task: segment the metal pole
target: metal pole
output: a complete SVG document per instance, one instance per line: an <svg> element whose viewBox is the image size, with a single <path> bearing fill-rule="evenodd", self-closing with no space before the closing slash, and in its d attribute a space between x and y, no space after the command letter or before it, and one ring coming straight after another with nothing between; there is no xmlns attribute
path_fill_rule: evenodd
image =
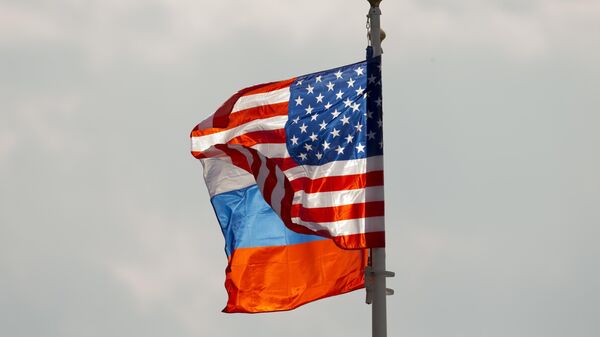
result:
<svg viewBox="0 0 600 337"><path fill-rule="evenodd" d="M371 248L370 253L372 267L373 279L372 328L372 337L387 337L387 319L386 296L386 285L385 252L385 248Z"/></svg>
<svg viewBox="0 0 600 337"><path fill-rule="evenodd" d="M370 25L370 37L371 45L373 49L373 56L375 57L381 55L382 52L381 47L381 34L380 19L381 11L379 5L382 0L368 0L371 6L369 13Z"/></svg>
<svg viewBox="0 0 600 337"><path fill-rule="evenodd" d="M371 248L370 255L372 279L372 337L387 337L387 319L386 296L386 277L385 248ZM370 31L370 39L374 57L381 55L381 36L380 19L381 11L379 7L381 0L368 0L371 6L369 11Z"/></svg>

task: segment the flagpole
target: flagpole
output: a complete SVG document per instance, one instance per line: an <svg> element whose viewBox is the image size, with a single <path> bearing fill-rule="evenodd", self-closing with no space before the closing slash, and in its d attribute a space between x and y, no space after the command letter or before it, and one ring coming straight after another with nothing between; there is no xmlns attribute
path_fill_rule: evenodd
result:
<svg viewBox="0 0 600 337"><path fill-rule="evenodd" d="M387 319L386 290L386 277L394 275L386 271L385 248L371 248L370 251L370 274L372 297L372 337L387 337ZM368 15L370 24L369 35L374 58L381 55L381 37L380 18L381 12L379 5L382 0L368 0L371 6Z"/></svg>

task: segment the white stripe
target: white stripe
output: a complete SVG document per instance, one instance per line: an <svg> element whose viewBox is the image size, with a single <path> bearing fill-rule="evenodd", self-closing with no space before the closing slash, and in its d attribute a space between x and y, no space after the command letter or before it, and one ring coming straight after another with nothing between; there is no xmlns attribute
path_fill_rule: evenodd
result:
<svg viewBox="0 0 600 337"><path fill-rule="evenodd" d="M216 144L224 144L233 138L250 132L259 131L277 130L283 128L288 118L287 116L277 116L273 117L254 120L239 126L216 133L197 137L191 137L191 145L192 151L201 152Z"/></svg>
<svg viewBox="0 0 600 337"><path fill-rule="evenodd" d="M286 158L290 156L285 143L259 143L250 147L255 149L262 154L270 158Z"/></svg>
<svg viewBox="0 0 600 337"><path fill-rule="evenodd" d="M281 203L285 194L284 181L285 177L282 171L277 167L275 169L275 175L277 179L277 182L273 190L271 199L271 203L272 207L276 214L281 215Z"/></svg>
<svg viewBox="0 0 600 337"><path fill-rule="evenodd" d="M208 158L200 160L204 168L204 177L207 188L211 197L223 193L244 188L256 184L254 176L242 169L232 164L229 157L224 157L220 158Z"/></svg>
<svg viewBox="0 0 600 337"><path fill-rule="evenodd" d="M369 172L383 170L383 156L375 156L361 159L335 161L318 166L310 165L303 165L288 169L284 172L290 181L304 177L314 179L331 176L336 176L357 174L361 174Z"/></svg>
<svg viewBox="0 0 600 337"><path fill-rule="evenodd" d="M286 88L274 90L269 92L243 96L238 99L234 105L232 109L232 113L251 108L255 107L262 106L279 103L288 102L290 97L290 91L288 86Z"/></svg>
<svg viewBox="0 0 600 337"><path fill-rule="evenodd" d="M317 223L304 221L297 217L291 218L293 223L307 227L315 231L324 230L328 231L333 236L337 236L359 234L374 232L384 231L384 218L382 215L377 217L373 217L345 220L341 220L333 222L323 222Z"/></svg>
<svg viewBox="0 0 600 337"><path fill-rule="evenodd" d="M242 146L238 145L230 145L229 147L238 151L244 155L246 159L248 166L250 167L252 166L254 162L254 158L248 149Z"/></svg>
<svg viewBox="0 0 600 337"><path fill-rule="evenodd" d="M293 204L302 204L304 208L330 207L375 201L384 201L384 186L374 186L359 189L328 192L308 193L304 193L304 191L299 191L294 194Z"/></svg>

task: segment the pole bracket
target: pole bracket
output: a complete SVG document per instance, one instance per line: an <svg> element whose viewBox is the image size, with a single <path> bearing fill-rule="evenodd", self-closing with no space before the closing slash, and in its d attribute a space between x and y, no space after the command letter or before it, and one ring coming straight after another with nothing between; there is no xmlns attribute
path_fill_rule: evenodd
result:
<svg viewBox="0 0 600 337"><path fill-rule="evenodd" d="M373 300L373 288L374 278L376 275L386 277L395 277L395 273L391 271L374 271L372 266L368 265L365 269L365 280L366 298L365 300L366 304L372 304ZM390 288L386 288L386 296L390 296L394 294L394 290Z"/></svg>

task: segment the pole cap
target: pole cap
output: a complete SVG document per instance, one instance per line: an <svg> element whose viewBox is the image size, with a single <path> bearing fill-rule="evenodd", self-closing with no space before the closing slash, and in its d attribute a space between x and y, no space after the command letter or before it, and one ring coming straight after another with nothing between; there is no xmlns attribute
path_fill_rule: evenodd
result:
<svg viewBox="0 0 600 337"><path fill-rule="evenodd" d="M380 4L382 0L366 0L370 3L371 7L379 7L379 3Z"/></svg>

